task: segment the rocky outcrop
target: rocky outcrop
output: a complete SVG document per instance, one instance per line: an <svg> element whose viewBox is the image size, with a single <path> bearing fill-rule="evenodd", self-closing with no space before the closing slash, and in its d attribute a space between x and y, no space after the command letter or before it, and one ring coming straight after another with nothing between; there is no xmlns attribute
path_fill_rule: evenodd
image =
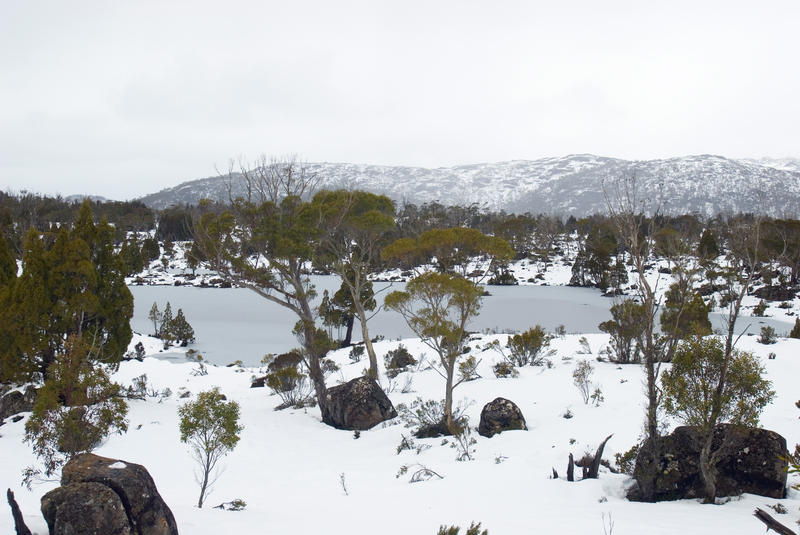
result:
<svg viewBox="0 0 800 535"><path fill-rule="evenodd" d="M359 377L346 383L328 389L326 395L326 409L325 422L335 428L350 430L367 430L384 421L396 417L397 413L391 402L374 379Z"/></svg>
<svg viewBox="0 0 800 535"><path fill-rule="evenodd" d="M33 406L36 400L37 389L30 384L25 388L24 393L16 390L7 393L0 398L0 424L7 418L22 412L29 412L33 410Z"/></svg>
<svg viewBox="0 0 800 535"><path fill-rule="evenodd" d="M511 401L502 397L498 397L484 406L481 413L478 429L478 433L482 436L489 438L504 431L511 430L527 430L526 423L521 411L517 405Z"/></svg>
<svg viewBox="0 0 800 535"><path fill-rule="evenodd" d="M724 443L718 463L717 497L737 495L743 493L750 493L779 499L784 497L787 478L787 451L785 438L773 431L720 424L715 428L712 448L717 449ZM647 443L640 450L634 470L634 478L638 482L628 493L629 500L642 500L641 482L646 474L655 470L658 475L655 482L654 499L658 501L704 497L704 486L699 464L699 457L702 446L702 438L698 427L684 426L675 429L672 434L660 438L661 450L656 467L651 467L646 453Z"/></svg>
<svg viewBox="0 0 800 535"><path fill-rule="evenodd" d="M178 535L177 527L172 513L159 494L151 476L143 466L88 453L75 456L62 469L61 486L42 497L42 511L50 527L50 534L96 533L148 535ZM98 523L120 520L120 515L114 513L118 501L121 505L124 522L99 531L90 531ZM59 526L68 524L73 531L55 531ZM80 524L81 515L85 515L86 523Z"/></svg>
<svg viewBox="0 0 800 535"><path fill-rule="evenodd" d="M119 496L108 487L99 483L78 483L65 487L59 487L42 497L41 506L42 512L48 525L50 535L131 535L133 532L123 504Z"/></svg>

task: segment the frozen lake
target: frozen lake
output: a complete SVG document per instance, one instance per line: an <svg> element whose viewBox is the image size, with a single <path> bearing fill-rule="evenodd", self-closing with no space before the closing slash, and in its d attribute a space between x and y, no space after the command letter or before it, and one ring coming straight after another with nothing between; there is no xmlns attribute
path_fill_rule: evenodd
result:
<svg viewBox="0 0 800 535"><path fill-rule="evenodd" d="M130 286L134 299L134 316L131 322L134 331L151 334L154 325L146 318L154 301L162 311L168 300L174 313L180 307L195 330L197 343L192 346L199 351L212 363L224 365L239 359L249 366L257 365L265 354L285 352L299 345L291 332L297 319L290 311L245 289L196 288L185 286ZM468 327L474 331L494 330L498 332L523 330L538 324L551 331L563 324L568 332L597 333L598 324L610 318L609 308L614 300L601 296L599 290L559 286L493 286L488 288L492 295L484 298L480 314ZM401 315L394 312L383 310L370 320L370 336L382 335L389 340L413 336ZM753 323L748 332L757 334L763 324L772 325L779 334L790 331L791 324L766 318L747 318L737 321L737 331ZM320 296L326 288L332 295L339 287L339 279L332 276L314 276L313 281ZM390 289L378 293L377 299L380 304L384 295L390 291L403 288L403 283L394 283ZM353 342L361 341L360 328L357 321L353 331ZM715 329L724 327L718 315L711 314ZM390 285L386 283L375 283L376 292Z"/></svg>

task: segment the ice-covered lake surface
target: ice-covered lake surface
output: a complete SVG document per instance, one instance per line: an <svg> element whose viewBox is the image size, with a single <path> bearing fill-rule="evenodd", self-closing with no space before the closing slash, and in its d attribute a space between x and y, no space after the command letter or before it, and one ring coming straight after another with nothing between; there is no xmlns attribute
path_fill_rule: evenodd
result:
<svg viewBox="0 0 800 535"><path fill-rule="evenodd" d="M246 289L236 288L229 289L164 286L130 286L134 299L134 316L131 322L134 331L149 334L153 333L153 325L147 316L154 301L162 311L169 300L174 313L180 307L195 330L197 341L193 346L211 363L224 365L240 359L247 366L256 366L265 354L285 352L299 345L291 331L297 319L290 311ZM487 286L491 295L484 298L479 316L472 321L469 329L480 332L490 330L499 332L520 331L538 324L551 331L562 324L571 333L599 333L598 324L610 318L609 307L615 302L611 298L603 297L598 290L563 286L532 286ZM401 315L393 311L381 310L369 322L371 336L381 335L388 339L414 337ZM791 330L791 324L767 318L743 317L737 321L737 332L747 328L747 334L758 334L762 325L772 325L779 335ZM325 289L332 294L339 288L339 279L332 276L313 276L312 280L320 297ZM389 291L404 289L404 283L395 283L383 292L389 283L375 283L378 304ZM724 329L724 323L719 314L712 314L714 329ZM357 321L353 333L353 342L361 341L360 327ZM169 353L169 358L175 358L176 353Z"/></svg>

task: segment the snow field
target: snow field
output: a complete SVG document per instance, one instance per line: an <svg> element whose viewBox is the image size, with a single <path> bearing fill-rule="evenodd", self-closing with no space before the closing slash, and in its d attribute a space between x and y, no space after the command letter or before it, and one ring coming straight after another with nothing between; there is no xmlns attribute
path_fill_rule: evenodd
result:
<svg viewBox="0 0 800 535"><path fill-rule="evenodd" d="M109 437L95 453L143 465L149 470L184 534L253 533L341 533L434 534L442 523L466 526L480 520L492 535L532 533L602 533L612 519L614 534L705 534L713 531L747 535L763 528L751 515L753 509L783 502L790 514L774 516L789 526L800 517L800 493L792 490L784 501L743 494L720 506L705 506L693 500L647 504L629 502L624 498L628 477L601 468L600 479L568 483L565 478L567 456L571 451L577 459L613 432L603 455L613 463L614 453L626 451L639 437L644 415L642 367L595 361L597 354L607 342L606 334L589 334L592 355L578 355L580 334L553 340L552 367L522 367L519 378L495 379L490 366L501 358L497 353L478 349L496 338L503 342L506 335L475 335L469 345L478 360L481 379L461 384L455 391L455 399L473 400L467 411L472 428L477 427L482 406L499 395L516 402L525 416L529 430L508 432L487 439L476 434L475 461L456 462L456 450L442 444L442 438L415 440L416 445L430 445L426 450L395 452L402 436L411 432L396 420L359 434L333 429L321 423L318 408L273 410L281 401L264 388L250 389L250 378L260 370L208 366L208 376L194 376L195 364L154 358L123 363L114 378L124 385L145 372L152 388L173 390L169 399L130 400L129 432ZM179 391L184 387L194 395L215 385L241 406L242 436L237 448L223 460L225 467L203 509L195 508L199 488L193 478L194 464L178 434ZM770 346L759 345L753 337L744 337L738 347L759 355L778 395L762 416L762 426L783 434L791 450L800 440L800 411L793 405L800 395L797 383L800 367L800 341L789 339ZM0 426L1 478L14 491L33 532L48 532L39 510L39 498L58 483L41 483L30 492L19 487L20 471L35 460L22 439L25 421ZM421 399L442 399L445 381L432 369L419 369L399 375L389 396L395 405ZM572 370L579 359L589 359L595 367L593 381L602 389L605 400L600 406L585 405L572 382ZM342 368L328 377L329 385L358 376L366 366L366 358L352 364L345 348L330 355ZM418 463L444 475L444 479L407 483ZM435 355L417 339L401 341L418 360L425 353L429 364ZM239 497L248 503L245 512L222 511L211 507ZM375 344L382 370L382 357L399 342L385 341ZM0 532L12 532L11 514L0 515ZM406 373L413 375L412 392L400 392ZM402 465L410 465L407 474L396 477ZM391 388L385 374L380 375L383 388ZM561 479L551 480L551 468L558 470ZM147 351L157 351L158 343L147 343ZM180 359L183 353L158 355ZM562 416L568 409L574 416L568 420Z"/></svg>

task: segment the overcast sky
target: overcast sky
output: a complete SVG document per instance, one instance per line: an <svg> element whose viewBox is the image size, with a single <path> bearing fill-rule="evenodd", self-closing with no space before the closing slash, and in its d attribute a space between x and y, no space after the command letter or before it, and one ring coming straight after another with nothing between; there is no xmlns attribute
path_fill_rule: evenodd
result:
<svg viewBox="0 0 800 535"><path fill-rule="evenodd" d="M709 153L733 157L800 156L800 3L796 1L524 1L279 1L74 1L2 0L0 4L0 188L64 194L89 193L120 199L134 198L191 179L214 175L231 157L296 153L308 161L412 165L432 167L582 153L638 159Z"/></svg>

